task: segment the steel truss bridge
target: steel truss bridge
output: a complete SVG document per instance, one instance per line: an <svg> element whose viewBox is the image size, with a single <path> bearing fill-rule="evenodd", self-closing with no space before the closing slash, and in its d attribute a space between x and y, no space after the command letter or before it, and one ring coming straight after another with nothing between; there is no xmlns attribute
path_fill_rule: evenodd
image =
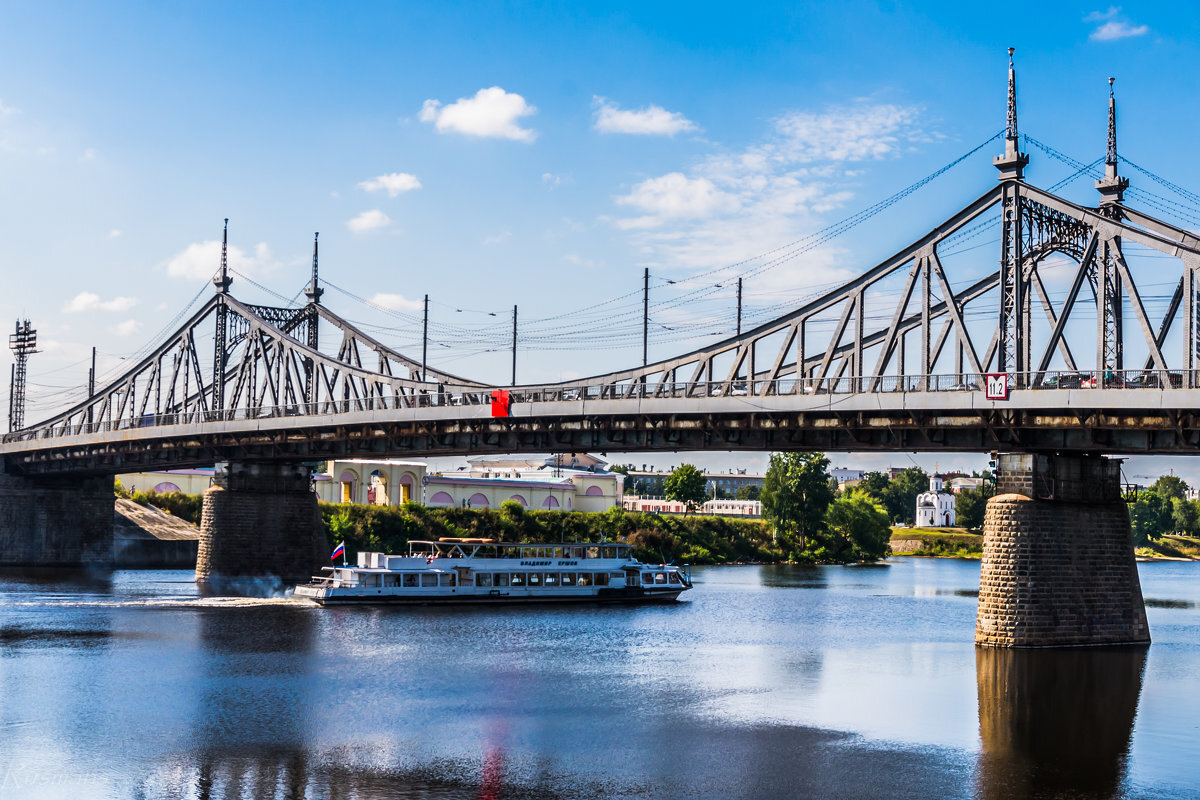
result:
<svg viewBox="0 0 1200 800"><path fill-rule="evenodd" d="M675 358L581 380L511 387L511 414L492 416L492 386L434 369L385 345L323 305L315 267L305 306L286 308L245 304L231 295L224 254L214 295L148 356L81 403L53 418L4 436L0 449L10 473L33 475L104 473L210 464L222 460L308 461L335 457L567 451L761 450L1026 451L1132 454L1200 452L1200 285L1200 237L1125 204L1126 179L1117 174L1114 103L1110 94L1108 155L1097 207L1083 207L1025 182L1015 115L1015 80L1009 69L1009 119L998 183L921 238L839 288L755 329ZM979 229L999 235L1001 252L984 251L965 269L945 265L947 242ZM1151 318L1138 285L1164 279L1176 285L1164 314ZM1056 304L1047 286L1046 265L1065 256L1072 266L1066 299ZM319 325L341 332L337 353L319 349ZM1134 269L1125 256L1131 247L1156 256L1152 269ZM1006 376L1007 398L987 399L987 376Z"/></svg>

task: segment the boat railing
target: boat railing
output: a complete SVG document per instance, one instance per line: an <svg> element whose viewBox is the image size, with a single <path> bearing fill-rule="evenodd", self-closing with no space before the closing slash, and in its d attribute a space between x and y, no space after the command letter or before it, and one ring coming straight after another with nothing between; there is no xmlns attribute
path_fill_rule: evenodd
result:
<svg viewBox="0 0 1200 800"><path fill-rule="evenodd" d="M678 570L681 580L686 587L692 588L692 584L690 568L690 564L683 564L678 566Z"/></svg>

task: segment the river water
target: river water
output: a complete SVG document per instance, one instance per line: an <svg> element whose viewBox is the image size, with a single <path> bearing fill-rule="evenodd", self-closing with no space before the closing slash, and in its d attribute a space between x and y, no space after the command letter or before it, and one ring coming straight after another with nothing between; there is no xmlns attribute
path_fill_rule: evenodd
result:
<svg viewBox="0 0 1200 800"><path fill-rule="evenodd" d="M319 608L288 599L200 598L187 571L127 571L97 579L0 575L0 798L515 798L1200 797L1200 563L1153 563L1139 566L1155 644L1146 648L1023 652L978 650L972 645L978 562L897 559L870 567L714 567L694 570L696 588L673 606L486 609Z"/></svg>

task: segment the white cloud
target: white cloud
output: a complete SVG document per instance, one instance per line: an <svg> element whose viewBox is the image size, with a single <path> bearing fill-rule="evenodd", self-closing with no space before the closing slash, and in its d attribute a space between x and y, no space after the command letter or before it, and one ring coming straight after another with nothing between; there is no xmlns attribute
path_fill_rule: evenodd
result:
<svg viewBox="0 0 1200 800"><path fill-rule="evenodd" d="M183 278L190 280L202 280L210 278L220 269L221 249L221 242L214 239L192 244L165 262L166 271L169 276ZM269 247L264 241L255 246L253 254L248 254L235 245L228 245L227 260L230 268L247 275L260 275L273 270L280 265L273 258Z"/></svg>
<svg viewBox="0 0 1200 800"><path fill-rule="evenodd" d="M143 325L139 320L131 319L118 324L113 328L113 332L118 336L123 337L129 336L139 331Z"/></svg>
<svg viewBox="0 0 1200 800"><path fill-rule="evenodd" d="M378 209L371 209L363 212L346 223L347 227L353 232L360 233L389 226L393 223L386 213Z"/></svg>
<svg viewBox="0 0 1200 800"><path fill-rule="evenodd" d="M1110 21L1098 27L1089 37L1092 41L1108 41L1144 35L1149 31L1149 27L1144 24L1135 26L1123 21Z"/></svg>
<svg viewBox="0 0 1200 800"><path fill-rule="evenodd" d="M482 241L483 245L500 244L507 240L511 237L511 231L504 230L494 235L486 236Z"/></svg>
<svg viewBox="0 0 1200 800"><path fill-rule="evenodd" d="M1101 22L1115 18L1120 11L1120 7L1111 6L1105 11L1095 11L1091 12L1084 17L1082 21L1089 22Z"/></svg>
<svg viewBox="0 0 1200 800"><path fill-rule="evenodd" d="M80 158L81 161L90 161L94 160L97 156L97 151L93 148L88 147L84 150Z"/></svg>
<svg viewBox="0 0 1200 800"><path fill-rule="evenodd" d="M557 187L566 183L570 182L569 176L546 172L541 177L543 184L553 187Z"/></svg>
<svg viewBox="0 0 1200 800"><path fill-rule="evenodd" d="M389 173L358 183L359 187L369 192L386 191L389 197L395 197L402 193L421 188L421 183L416 176L405 173Z"/></svg>
<svg viewBox="0 0 1200 800"><path fill-rule="evenodd" d="M689 178L679 172L672 172L657 178L652 178L635 185L629 194L617 198L616 202L648 213L650 217L659 219L686 218L705 218L715 214L736 210L739 204L736 198L718 189L709 178Z"/></svg>
<svg viewBox="0 0 1200 800"><path fill-rule="evenodd" d="M395 311L408 311L422 309L423 301L411 300L399 294L389 293L377 293L368 300L374 304Z"/></svg>
<svg viewBox="0 0 1200 800"><path fill-rule="evenodd" d="M118 312L128 310L137 304L137 299L130 297L119 296L103 302L98 295L85 291L78 294L63 307L63 313L76 313L88 311L97 311Z"/></svg>
<svg viewBox="0 0 1200 800"><path fill-rule="evenodd" d="M5 115L14 114L19 112L19 110L13 107L5 105L2 100L0 103L0 115Z"/></svg>
<svg viewBox="0 0 1200 800"><path fill-rule="evenodd" d="M615 198L615 204L637 213L607 220L628 233L642 264L664 272L717 268L751 259L779 244L798 240L826 225L828 213L844 207L854 197L855 171L847 166L895 156L938 135L923 130L920 109L895 105L860 102L819 112L793 112L778 117L763 140L738 150L719 151L686 170L677 171L637 183L627 194ZM753 278L757 291L775 291L793 296L811 286L849 275L855 265L846 263L844 249L830 243L809 251L780 268L765 270ZM763 265L771 259L754 262Z"/></svg>
<svg viewBox="0 0 1200 800"><path fill-rule="evenodd" d="M119 237L123 232L119 229L112 229L108 234L108 239L114 239Z"/></svg>
<svg viewBox="0 0 1200 800"><path fill-rule="evenodd" d="M697 130L697 125L678 112L670 112L657 105L650 105L637 110L624 110L605 98L597 96L593 99L597 109L595 113L594 129L602 133L618 133L642 135L660 135L673 136L678 133Z"/></svg>
<svg viewBox="0 0 1200 800"><path fill-rule="evenodd" d="M1149 32L1149 27L1145 24L1135 25L1120 16L1121 7L1111 6L1105 11L1093 11L1084 17L1083 21L1089 23L1100 23L1088 37L1093 41L1109 41L1144 35Z"/></svg>
<svg viewBox="0 0 1200 800"><path fill-rule="evenodd" d="M429 99L424 102L418 117L421 121L433 123L439 132L454 132L479 137L502 138L529 143L533 142L538 134L533 130L521 127L517 122L522 118L536 113L536 108L528 104L521 95L507 92L499 86L479 90L472 98L461 98L452 104L444 106L439 100Z"/></svg>
<svg viewBox="0 0 1200 800"><path fill-rule="evenodd" d="M817 161L857 161L878 158L894 153L905 139L912 139L922 135L915 129L918 113L917 109L889 104L859 105L831 109L822 113L793 112L776 120L776 129L784 139L763 155L795 163L807 163Z"/></svg>

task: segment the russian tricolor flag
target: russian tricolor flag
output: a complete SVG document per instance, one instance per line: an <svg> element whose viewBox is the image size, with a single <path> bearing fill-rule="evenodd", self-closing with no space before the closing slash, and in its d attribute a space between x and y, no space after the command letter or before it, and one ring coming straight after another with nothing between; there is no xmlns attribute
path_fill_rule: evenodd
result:
<svg viewBox="0 0 1200 800"><path fill-rule="evenodd" d="M344 558L345 552L344 541L338 545L330 556L331 560L336 560L339 556Z"/></svg>

